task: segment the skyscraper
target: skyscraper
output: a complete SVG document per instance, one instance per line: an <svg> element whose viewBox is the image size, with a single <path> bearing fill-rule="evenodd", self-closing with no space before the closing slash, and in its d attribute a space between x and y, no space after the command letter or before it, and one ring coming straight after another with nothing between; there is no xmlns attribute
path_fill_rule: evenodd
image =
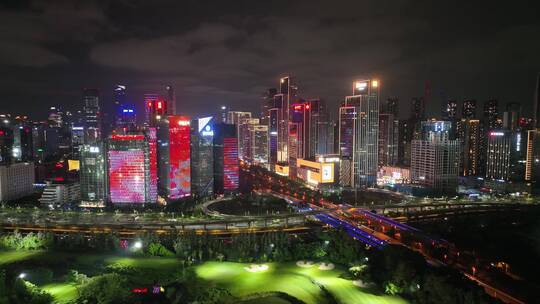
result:
<svg viewBox="0 0 540 304"><path fill-rule="evenodd" d="M158 169L159 181L158 186L160 195L168 198L174 200L191 195L190 133L190 118L187 116L179 116L173 115L162 119L158 124L158 157L159 155Z"/></svg>
<svg viewBox="0 0 540 304"><path fill-rule="evenodd" d="M499 120L498 101L495 99L490 99L484 103L484 123L486 130L498 129L502 127Z"/></svg>
<svg viewBox="0 0 540 304"><path fill-rule="evenodd" d="M399 122L393 114L387 113L379 114L379 133L378 154L379 166L388 165L395 165L397 162L398 142L399 126Z"/></svg>
<svg viewBox="0 0 540 304"><path fill-rule="evenodd" d="M503 114L503 128L508 129L514 131L518 129L519 127L519 121L521 113L521 104L520 104L516 102L511 102L506 104L506 109L504 113Z"/></svg>
<svg viewBox="0 0 540 304"><path fill-rule="evenodd" d="M214 126L213 117L206 117L197 119L191 121L191 165L192 193L197 196L202 197L213 194L214 186L214 153L213 148Z"/></svg>
<svg viewBox="0 0 540 304"><path fill-rule="evenodd" d="M467 99L469 100L464 100L462 108L462 118L465 119L475 119L477 110L476 100Z"/></svg>
<svg viewBox="0 0 540 304"><path fill-rule="evenodd" d="M98 90L92 89L85 89L83 92L83 100L84 106L83 110L84 120L84 127L83 144L80 153L80 179L81 205L101 207L105 205L108 196L107 192L107 180L105 156L105 147L102 141L101 116L99 101L99 94Z"/></svg>
<svg viewBox="0 0 540 304"><path fill-rule="evenodd" d="M278 109L279 113L278 129L277 156L277 163L284 163L288 162L289 158L288 146L289 142L289 134L290 108L291 104L297 102L297 89L291 77L287 76L280 79L280 88L278 93L274 97L274 107Z"/></svg>
<svg viewBox="0 0 540 304"><path fill-rule="evenodd" d="M145 116L145 124L148 126L156 126L159 120L167 115L168 111L168 106L167 101L157 94L144 94Z"/></svg>
<svg viewBox="0 0 540 304"><path fill-rule="evenodd" d="M397 118L398 110L398 105L399 101L398 97L389 97L383 105L381 105L381 111L379 111L383 114L393 114L395 118L396 116Z"/></svg>
<svg viewBox="0 0 540 304"><path fill-rule="evenodd" d="M261 101L261 107L260 120L261 124L268 125L269 119L269 110L273 108L274 108L274 97L277 93L277 89L273 88L269 88L262 96Z"/></svg>
<svg viewBox="0 0 540 304"><path fill-rule="evenodd" d="M345 176L339 179L347 186L358 187L375 185L376 181L378 165L379 99L379 89L380 83L376 80L362 80L353 82L353 95L345 98L344 104L340 109L340 154L342 158L343 169L339 172Z"/></svg>
<svg viewBox="0 0 540 304"><path fill-rule="evenodd" d="M479 168L483 165L481 161L483 159L481 156L481 128L480 121L476 119L467 119L463 120L464 134L463 140L462 161L462 175L465 176L482 174L482 170Z"/></svg>
<svg viewBox="0 0 540 304"><path fill-rule="evenodd" d="M176 115L176 95L174 89L171 85L166 85L168 86L165 86L166 93L167 115Z"/></svg>
<svg viewBox="0 0 540 304"><path fill-rule="evenodd" d="M239 187L239 165L238 152L237 129L235 125L220 123L214 125L213 147L214 159L214 166L213 170L214 182L214 193L223 194L238 191Z"/></svg>
<svg viewBox="0 0 540 304"><path fill-rule="evenodd" d="M455 121L458 117L458 103L456 100L450 99L446 101L446 106L443 112L443 117L449 121Z"/></svg>
<svg viewBox="0 0 540 304"><path fill-rule="evenodd" d="M422 139L412 140L411 155L411 179L413 183L423 186L438 194L447 194L454 193L457 187L460 151L460 141L451 139L451 123L447 121L427 121L422 123Z"/></svg>
<svg viewBox="0 0 540 304"><path fill-rule="evenodd" d="M411 117L414 122L419 122L425 119L426 117L426 110L425 99L422 97L414 97L413 99L412 97L411 108Z"/></svg>
<svg viewBox="0 0 540 304"><path fill-rule="evenodd" d="M138 133L133 134L112 134L108 141L108 157L110 201L114 204L134 204L155 203L157 200L157 170L155 160L155 147L152 147L153 135L150 133L146 134Z"/></svg>

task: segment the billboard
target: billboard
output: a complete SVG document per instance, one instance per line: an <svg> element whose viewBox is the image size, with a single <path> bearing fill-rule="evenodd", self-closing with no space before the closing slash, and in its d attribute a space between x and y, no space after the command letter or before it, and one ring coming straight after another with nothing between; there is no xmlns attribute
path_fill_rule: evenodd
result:
<svg viewBox="0 0 540 304"><path fill-rule="evenodd" d="M224 172L223 179L224 177L223 186L223 190L237 190L239 187L239 171L238 148L238 142L236 138L223 138L223 156L224 160L223 167Z"/></svg>
<svg viewBox="0 0 540 304"><path fill-rule="evenodd" d="M170 199L177 199L191 194L190 151L190 118L185 116L169 116L169 136L170 166L169 177L170 181L169 188L170 189L169 196Z"/></svg>
<svg viewBox="0 0 540 304"><path fill-rule="evenodd" d="M134 150L122 151L112 150L108 152L109 162L109 175L110 199L112 203L145 203L145 188L144 151L140 150Z"/></svg>

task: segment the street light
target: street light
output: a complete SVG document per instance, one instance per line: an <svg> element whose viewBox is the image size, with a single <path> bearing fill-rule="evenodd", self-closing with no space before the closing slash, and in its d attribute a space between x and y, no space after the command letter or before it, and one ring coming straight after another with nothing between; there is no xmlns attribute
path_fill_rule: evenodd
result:
<svg viewBox="0 0 540 304"><path fill-rule="evenodd" d="M142 247L142 242L140 241L136 241L134 244L134 248L137 249L141 249Z"/></svg>
<svg viewBox="0 0 540 304"><path fill-rule="evenodd" d="M26 277L26 273L20 273L18 277L18 278L23 279Z"/></svg>

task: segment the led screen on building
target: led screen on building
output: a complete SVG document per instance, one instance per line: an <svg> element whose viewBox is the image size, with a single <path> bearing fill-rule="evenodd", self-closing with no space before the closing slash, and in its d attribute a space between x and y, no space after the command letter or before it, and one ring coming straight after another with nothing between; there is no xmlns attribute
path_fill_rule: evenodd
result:
<svg viewBox="0 0 540 304"><path fill-rule="evenodd" d="M237 190L239 187L239 171L238 148L238 142L236 138L223 138L223 154L224 159L223 168L224 172L223 179L224 177L223 186L224 190Z"/></svg>
<svg viewBox="0 0 540 304"><path fill-rule="evenodd" d="M157 139L156 128L150 127L148 130L149 157L149 171L150 175L149 196L149 202L153 202L157 201L157 159Z"/></svg>
<svg viewBox="0 0 540 304"><path fill-rule="evenodd" d="M109 160L109 175L110 199L112 203L145 203L145 189L144 150L119 151L113 150L108 152Z"/></svg>
<svg viewBox="0 0 540 304"><path fill-rule="evenodd" d="M170 191L169 198L176 199L190 195L191 191L190 157L190 118L182 116L171 116L169 119L169 137L170 141L169 145L170 153L170 169L169 173L170 183L169 187Z"/></svg>

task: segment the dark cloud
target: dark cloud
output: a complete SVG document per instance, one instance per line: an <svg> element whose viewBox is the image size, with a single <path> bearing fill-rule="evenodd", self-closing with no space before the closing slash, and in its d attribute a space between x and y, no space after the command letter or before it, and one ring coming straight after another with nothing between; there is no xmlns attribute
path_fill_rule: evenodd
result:
<svg viewBox="0 0 540 304"><path fill-rule="evenodd" d="M25 104L35 104L37 98L43 102L75 106L80 87L93 86L102 88L105 101L109 101L112 84L120 82L127 84L132 98L139 102L144 92L160 90L165 84L173 84L178 90L179 109L190 114L204 114L224 103L238 109L257 111L261 93L268 87L275 86L280 75L287 74L296 76L303 97L322 97L335 106L349 91L350 83L357 77L378 77L383 85L383 96L398 95L404 109L412 96L422 96L426 80L431 83L433 97L429 109L437 115L441 100L450 97L459 99L476 98L482 101L490 97L500 98L501 102L520 101L526 106L531 102L535 76L540 69L540 24L533 2L515 2L503 4L491 2L385 1L160 1L41 2L30 2L4 8L0 13L0 40L0 65L8 68L13 75L1 77L0 93L18 98ZM4 110L21 111L6 105Z"/></svg>

